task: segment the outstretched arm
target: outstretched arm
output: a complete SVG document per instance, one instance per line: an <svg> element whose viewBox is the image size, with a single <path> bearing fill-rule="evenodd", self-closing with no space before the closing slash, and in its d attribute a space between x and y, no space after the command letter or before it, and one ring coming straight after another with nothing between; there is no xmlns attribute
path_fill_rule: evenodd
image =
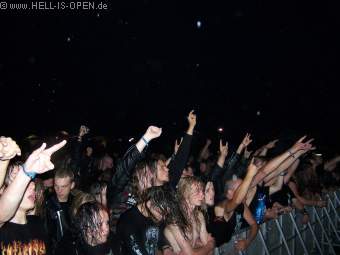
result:
<svg viewBox="0 0 340 255"><path fill-rule="evenodd" d="M327 171L333 171L338 163L339 161L340 163L340 156L337 156L328 161L324 164L324 169Z"/></svg>
<svg viewBox="0 0 340 255"><path fill-rule="evenodd" d="M149 126L145 133L142 137L136 144L129 148L123 157L118 163L116 167L116 171L112 177L111 182L109 188L109 196L111 200L113 195L117 195L119 196L121 191L122 191L129 181L132 175L132 173L137 163L142 157L142 153L146 146L154 139L158 138L162 134L162 129L155 126Z"/></svg>
<svg viewBox="0 0 340 255"><path fill-rule="evenodd" d="M237 154L241 155L244 149L252 142L251 138L251 134L249 133L247 133L243 139L237 150Z"/></svg>
<svg viewBox="0 0 340 255"><path fill-rule="evenodd" d="M285 160L301 150L308 149L312 147L311 143L312 139L304 143L305 142L303 142L306 137L305 135L304 137L300 138L290 149L276 157L269 161L259 172L255 177L252 184L252 187L255 186L259 183L272 172L278 168Z"/></svg>
<svg viewBox="0 0 340 255"><path fill-rule="evenodd" d="M188 116L187 118L189 125L188 129L178 150L173 160L171 160L168 166L169 170L170 178L170 185L175 188L177 185L181 177L183 171L186 166L189 156L191 147L191 143L194 129L196 125L196 116L193 111L191 111Z"/></svg>
<svg viewBox="0 0 340 255"><path fill-rule="evenodd" d="M12 218L15 214L19 206L27 187L31 180L31 178L25 173L33 173L40 174L48 171L54 168L54 166L50 160L51 159L51 155L63 147L66 143L66 141L61 142L47 149L45 143L38 149L33 152L28 158L23 166L13 181L4 192L0 199L0 226Z"/></svg>
<svg viewBox="0 0 340 255"><path fill-rule="evenodd" d="M209 139L207 139L205 144L203 148L202 149L199 154L198 161L200 162L204 159L208 157L209 153L209 146L210 146L212 141Z"/></svg>
<svg viewBox="0 0 340 255"><path fill-rule="evenodd" d="M3 185L6 174L7 168L9 164L10 159L14 158L17 154L19 156L21 155L21 151L15 141L10 138L7 138L2 136L1 138L0 136L0 189Z"/></svg>
<svg viewBox="0 0 340 255"><path fill-rule="evenodd" d="M241 204L246 196L249 189L251 183L258 170L258 167L254 164L252 159L252 161L249 165L247 170L247 174L241 184L235 192L235 193L232 200L229 200L225 202L225 213L228 213L234 210L240 204Z"/></svg>

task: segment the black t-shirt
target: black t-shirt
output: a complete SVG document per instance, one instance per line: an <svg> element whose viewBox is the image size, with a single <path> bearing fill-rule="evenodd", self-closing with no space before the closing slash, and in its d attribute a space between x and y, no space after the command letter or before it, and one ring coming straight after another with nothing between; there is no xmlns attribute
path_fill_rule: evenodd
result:
<svg viewBox="0 0 340 255"><path fill-rule="evenodd" d="M243 218L244 209L244 205L240 204L234 211L232 216L231 217L227 222L224 217L215 217L213 218L208 226L208 230L212 235L215 239L216 245L216 247L218 247L225 243L229 242L233 235L235 231L239 231L242 222L241 221L242 216Z"/></svg>
<svg viewBox="0 0 340 255"><path fill-rule="evenodd" d="M136 206L135 206L123 213L120 218L117 225L117 235L120 239L122 247L122 254L127 255L155 255L157 250L160 245L161 240L160 227L154 223L151 219L146 217L140 212Z"/></svg>
<svg viewBox="0 0 340 255"><path fill-rule="evenodd" d="M14 255L19 254L33 254L40 255L49 254L47 251L47 235L44 228L41 220L36 216L27 216L27 224L20 224L9 222L5 223L0 229L0 254L10 254Z"/></svg>

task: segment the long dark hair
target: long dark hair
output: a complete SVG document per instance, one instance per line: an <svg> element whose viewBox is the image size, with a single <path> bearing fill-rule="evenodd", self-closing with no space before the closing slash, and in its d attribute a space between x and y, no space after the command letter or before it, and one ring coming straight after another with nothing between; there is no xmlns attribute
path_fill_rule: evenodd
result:
<svg viewBox="0 0 340 255"><path fill-rule="evenodd" d="M100 233L100 228L102 221L100 214L101 210L107 211L100 203L96 202L87 202L80 206L76 214L75 219L75 224L78 234L79 240L84 243L90 244L97 241L96 240Z"/></svg>
<svg viewBox="0 0 340 255"><path fill-rule="evenodd" d="M167 225L173 224L179 227L179 228L184 234L189 225L181 210L179 206L179 202L174 191L167 185L161 186L154 186L146 190L143 194L140 201L143 207L151 218L155 222L164 223ZM150 209L147 205L148 202L150 202L150 207L158 212L162 217L161 222L159 222L159 219L156 219Z"/></svg>

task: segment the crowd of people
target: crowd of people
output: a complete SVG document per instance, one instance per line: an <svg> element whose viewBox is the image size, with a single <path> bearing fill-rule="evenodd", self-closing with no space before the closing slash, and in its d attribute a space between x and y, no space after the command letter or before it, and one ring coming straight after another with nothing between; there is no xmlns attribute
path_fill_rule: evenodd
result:
<svg viewBox="0 0 340 255"><path fill-rule="evenodd" d="M323 192L337 187L340 179L339 156L323 160L321 155L314 153L313 140L304 136L288 144L284 143L279 146L280 140L273 140L251 152L252 137L247 133L235 151L229 151L228 143L220 140L218 153L214 153L212 140L207 139L204 146L193 153L192 142L197 119L192 110L187 117L188 127L180 142L176 140L172 156L149 150L149 145L164 133L160 127L150 126L137 142L130 147L122 157L118 158L103 143L99 147L90 141L89 128L81 125L78 136L73 137L64 131L45 139L51 147L44 143L36 145L45 138L31 140L29 145L19 147L15 141L8 137L0 137L0 254L37 254L156 255L193 255L206 254L217 255L236 254L247 249L256 237L260 224L295 209L302 224L308 223L309 217L306 206L324 207ZM250 231L246 239L236 238L237 234L246 228Z"/></svg>

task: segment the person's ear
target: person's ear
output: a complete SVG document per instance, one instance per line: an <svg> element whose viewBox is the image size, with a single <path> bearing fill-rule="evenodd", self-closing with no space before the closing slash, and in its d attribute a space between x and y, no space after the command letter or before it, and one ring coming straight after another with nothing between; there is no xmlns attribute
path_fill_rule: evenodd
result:
<svg viewBox="0 0 340 255"><path fill-rule="evenodd" d="M71 189L74 189L75 186L75 182L73 181L72 180Z"/></svg>

